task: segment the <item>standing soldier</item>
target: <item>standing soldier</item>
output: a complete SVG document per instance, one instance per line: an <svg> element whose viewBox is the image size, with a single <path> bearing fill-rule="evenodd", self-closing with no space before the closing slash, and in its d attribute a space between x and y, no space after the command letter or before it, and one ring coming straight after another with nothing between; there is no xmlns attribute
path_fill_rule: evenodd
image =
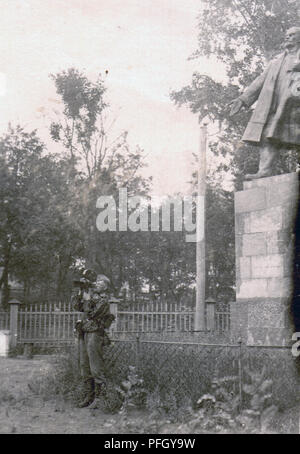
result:
<svg viewBox="0 0 300 454"><path fill-rule="evenodd" d="M78 334L80 371L86 387L86 395L83 401L79 405L80 408L87 407L93 409L98 408L100 403L100 396L105 394L106 386L104 358L103 359L104 347L110 344L110 340L106 331L111 325L115 317L110 312L109 295L110 281L106 276L102 275L96 276L90 269L84 272L83 284L80 291L73 301L74 303L74 309L84 313L82 319L76 323L76 330Z"/></svg>

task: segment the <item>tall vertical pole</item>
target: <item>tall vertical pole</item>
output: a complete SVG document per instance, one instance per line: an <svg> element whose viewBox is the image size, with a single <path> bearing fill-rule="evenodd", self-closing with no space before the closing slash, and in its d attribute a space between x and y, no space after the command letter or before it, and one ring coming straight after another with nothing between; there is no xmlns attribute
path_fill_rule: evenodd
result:
<svg viewBox="0 0 300 454"><path fill-rule="evenodd" d="M18 330L18 315L19 305L21 304L20 301L16 300L17 299L13 299L9 301L10 309L10 348L14 348L17 346Z"/></svg>
<svg viewBox="0 0 300 454"><path fill-rule="evenodd" d="M205 283L206 279L205 260L205 209L206 187L206 158L207 136L207 126L203 124L200 128L200 137L198 161L198 191L197 224L197 237L196 260L197 264L196 291L195 329L197 331L205 330L206 326L205 315Z"/></svg>

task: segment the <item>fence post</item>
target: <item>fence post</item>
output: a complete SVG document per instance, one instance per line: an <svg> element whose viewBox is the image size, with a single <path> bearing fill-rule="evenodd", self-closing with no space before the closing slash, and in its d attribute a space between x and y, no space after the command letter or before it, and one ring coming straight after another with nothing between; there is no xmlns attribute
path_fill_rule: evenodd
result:
<svg viewBox="0 0 300 454"><path fill-rule="evenodd" d="M240 339L238 340L239 348L239 353L238 366L239 372L238 370L239 380L239 388L240 406L240 412L242 408L242 395L243 379L242 360L242 340Z"/></svg>
<svg viewBox="0 0 300 454"><path fill-rule="evenodd" d="M10 309L10 348L14 348L17 346L18 328L18 314L19 306L21 303L18 299L13 299L9 301Z"/></svg>
<svg viewBox="0 0 300 454"><path fill-rule="evenodd" d="M138 370L139 368L140 351L140 336L141 335L137 334L136 339L136 366Z"/></svg>
<svg viewBox="0 0 300 454"><path fill-rule="evenodd" d="M216 302L215 300L211 298L212 299L208 299L205 301L206 307L206 329L209 331L214 331L215 329L216 324L215 321L215 310Z"/></svg>
<svg viewBox="0 0 300 454"><path fill-rule="evenodd" d="M117 330L118 314L118 307L117 302L113 301L110 301L110 310L111 314L115 316L115 319L111 326L110 325L109 331L110 335L113 335L113 332Z"/></svg>

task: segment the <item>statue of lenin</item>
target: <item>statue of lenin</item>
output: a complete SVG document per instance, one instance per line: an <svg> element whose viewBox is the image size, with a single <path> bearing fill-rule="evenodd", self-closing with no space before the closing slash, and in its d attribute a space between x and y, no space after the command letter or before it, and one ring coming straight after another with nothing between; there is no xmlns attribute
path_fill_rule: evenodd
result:
<svg viewBox="0 0 300 454"><path fill-rule="evenodd" d="M258 173L245 175L245 179L255 179L274 175L274 167L280 150L296 148L300 148L300 27L293 27L286 31L285 44L285 51L270 62L264 72L246 89L242 95L231 103L231 115L238 113L243 106L249 107L257 101L253 113L242 138L244 142L259 146L260 150L260 159Z"/></svg>

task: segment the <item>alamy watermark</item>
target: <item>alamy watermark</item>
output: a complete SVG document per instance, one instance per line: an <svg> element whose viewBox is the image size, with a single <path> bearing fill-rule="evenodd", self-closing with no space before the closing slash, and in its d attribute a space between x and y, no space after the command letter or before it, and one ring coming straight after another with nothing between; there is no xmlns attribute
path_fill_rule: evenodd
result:
<svg viewBox="0 0 300 454"><path fill-rule="evenodd" d="M145 231L157 232L186 231L185 242L194 242L201 241L204 237L204 196L190 196L167 198L162 201L158 197L149 198L138 196L128 196L127 188L120 188L117 202L113 195L101 196L97 199L96 205L101 211L97 214L96 225L98 230L102 232L109 231L130 231L134 232Z"/></svg>

